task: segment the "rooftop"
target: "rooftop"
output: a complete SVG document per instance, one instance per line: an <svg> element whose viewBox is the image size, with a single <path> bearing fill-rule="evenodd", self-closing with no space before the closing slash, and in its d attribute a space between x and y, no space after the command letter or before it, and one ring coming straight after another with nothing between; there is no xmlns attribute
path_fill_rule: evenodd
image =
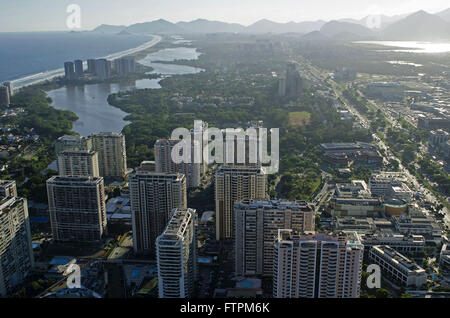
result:
<svg viewBox="0 0 450 318"><path fill-rule="evenodd" d="M396 250L389 246L375 246L372 248L379 251L383 254L389 257L393 262L398 264L403 267L408 271L425 272L425 270L409 259L405 256L398 252Z"/></svg>
<svg viewBox="0 0 450 318"><path fill-rule="evenodd" d="M303 210L308 210L313 211L313 207L308 202L299 200L295 201L275 200L255 200L245 199L240 202L236 204L236 208L257 209L274 209L283 210L287 209L296 210L300 209Z"/></svg>

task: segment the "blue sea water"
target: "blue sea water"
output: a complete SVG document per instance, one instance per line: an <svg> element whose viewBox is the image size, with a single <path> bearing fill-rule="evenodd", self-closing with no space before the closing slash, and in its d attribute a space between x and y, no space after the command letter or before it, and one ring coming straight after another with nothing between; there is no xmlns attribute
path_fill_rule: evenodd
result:
<svg viewBox="0 0 450 318"><path fill-rule="evenodd" d="M38 73L56 69L63 67L63 62L78 59L85 60L89 58L97 58L137 47L147 42L152 40L152 36L136 35L121 35L101 34L89 32L35 32L31 33L0 33L0 82L17 79Z"/></svg>

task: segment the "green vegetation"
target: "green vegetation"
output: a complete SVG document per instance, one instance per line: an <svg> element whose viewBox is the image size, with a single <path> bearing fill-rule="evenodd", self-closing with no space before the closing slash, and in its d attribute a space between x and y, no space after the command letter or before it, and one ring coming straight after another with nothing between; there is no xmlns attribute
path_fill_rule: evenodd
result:
<svg viewBox="0 0 450 318"><path fill-rule="evenodd" d="M307 112L303 111L304 112L293 112L289 113L289 126L294 128L297 127L306 126L310 124L311 114Z"/></svg>
<svg viewBox="0 0 450 318"><path fill-rule="evenodd" d="M54 151L54 141L61 136L65 134L74 134L71 130L73 122L78 118L73 112L58 110L50 106L51 100L47 97L45 92L37 87L29 87L21 90L12 97L12 103L11 107L19 107L24 109L24 113L17 116L0 118L0 126L7 127L13 128L13 133L21 136L34 134L40 136L37 141L30 141L24 144L20 151L7 159L0 159L1 164L7 164L8 168L0 174L0 178L5 179L14 179L18 182L20 195L39 202L46 202L46 197L45 180L55 173L54 172L42 173L52 161L56 159Z"/></svg>
<svg viewBox="0 0 450 318"><path fill-rule="evenodd" d="M29 277L22 288L11 295L10 298L32 298L37 296L53 285L57 282L57 279L53 278L47 279L38 279L35 277Z"/></svg>

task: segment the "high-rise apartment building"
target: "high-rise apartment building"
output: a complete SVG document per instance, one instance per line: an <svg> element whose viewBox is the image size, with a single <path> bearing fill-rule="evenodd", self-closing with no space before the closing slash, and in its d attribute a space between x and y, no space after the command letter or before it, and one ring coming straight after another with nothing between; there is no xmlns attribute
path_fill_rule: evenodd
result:
<svg viewBox="0 0 450 318"><path fill-rule="evenodd" d="M135 59L132 57L123 57L113 61L114 67L115 72L119 75L121 76L125 76L136 72L136 66Z"/></svg>
<svg viewBox="0 0 450 318"><path fill-rule="evenodd" d="M0 86L0 106L9 106L10 104L10 95L9 88L5 86Z"/></svg>
<svg viewBox="0 0 450 318"><path fill-rule="evenodd" d="M92 143L91 139L85 137L74 135L65 135L63 136L58 138L55 142L55 150L56 154L58 154L63 151L67 150L72 151L79 151L83 150L90 151L92 150Z"/></svg>
<svg viewBox="0 0 450 318"><path fill-rule="evenodd" d="M156 245L158 273L159 298L180 298L193 297L196 283L198 277L197 258L196 212L192 209L176 208L172 213L169 221L163 233L157 238Z"/></svg>
<svg viewBox="0 0 450 318"><path fill-rule="evenodd" d="M99 171L100 175L106 179L113 179L122 180L126 177L127 173L126 153L125 138L121 133L107 132L100 132L102 133L91 134L90 138L92 142L92 149L98 153L98 157Z"/></svg>
<svg viewBox="0 0 450 318"><path fill-rule="evenodd" d="M75 75L78 79L79 78L83 75L83 61L81 60L75 60L74 63L74 67Z"/></svg>
<svg viewBox="0 0 450 318"><path fill-rule="evenodd" d="M262 275L271 277L273 273L274 243L278 235L278 231L282 229L291 229L300 232L314 230L314 208L306 202L302 201L291 202L274 200L270 201L244 200L235 205L234 218L235 216L235 238L234 243L235 271L237 276L243 276Z"/></svg>
<svg viewBox="0 0 450 318"><path fill-rule="evenodd" d="M4 82L3 85L4 86L8 88L9 95L10 97L14 95L14 90L13 83L9 81L8 82Z"/></svg>
<svg viewBox="0 0 450 318"><path fill-rule="evenodd" d="M179 143L184 141L178 140L171 140L161 139L157 140L154 146L155 158L155 168L156 172L160 172L181 173L186 175L187 188L195 188L199 186L201 177L201 163L194 163L194 142L192 142L191 153L192 163L175 163L172 159L171 155L173 150Z"/></svg>
<svg viewBox="0 0 450 318"><path fill-rule="evenodd" d="M75 72L74 63L69 61L64 63L65 79L67 80L71 80L75 79Z"/></svg>
<svg viewBox="0 0 450 318"><path fill-rule="evenodd" d="M87 65L88 67L87 72L94 75L95 73L96 75L96 60L94 59L88 59L87 61Z"/></svg>
<svg viewBox="0 0 450 318"><path fill-rule="evenodd" d="M0 180L0 198L10 197L8 196L16 197L18 196L17 191L16 182L13 180Z"/></svg>
<svg viewBox="0 0 450 318"><path fill-rule="evenodd" d="M47 187L49 210L53 239L57 241L68 241L91 242L100 241L106 229L107 221L106 217L105 196L103 178L99 177L79 176L66 177L60 176L55 176L47 180Z"/></svg>
<svg viewBox="0 0 450 318"><path fill-rule="evenodd" d="M22 283L34 265L34 260L31 239L31 234L29 222L29 218L26 199L14 197L7 197L0 200L0 293L0 297L5 297L11 294L16 286Z"/></svg>
<svg viewBox="0 0 450 318"><path fill-rule="evenodd" d="M290 62L287 67L286 73L286 77L285 94L289 97L297 97L301 96L303 89L303 82L301 76L300 77L299 67L298 63L294 62Z"/></svg>
<svg viewBox="0 0 450 318"><path fill-rule="evenodd" d="M221 167L216 171L215 178L215 201L216 223L216 236L217 240L233 238L234 205L244 199L267 199L266 186L266 177L260 166L238 166L226 165Z"/></svg>
<svg viewBox="0 0 450 318"><path fill-rule="evenodd" d="M356 232L352 233L332 235L318 234L300 235L291 230L280 230L275 246L273 274L273 297L278 298L359 298L364 248Z"/></svg>
<svg viewBox="0 0 450 318"><path fill-rule="evenodd" d="M111 76L111 61L104 59L97 59L95 63L95 75L96 73L98 79L101 80L106 80L110 78Z"/></svg>
<svg viewBox="0 0 450 318"><path fill-rule="evenodd" d="M58 170L60 176L86 176L99 177L98 153L93 151L81 150L83 151L63 151L58 154Z"/></svg>
<svg viewBox="0 0 450 318"><path fill-rule="evenodd" d="M186 180L184 175L180 174L159 173L143 170L138 170L130 179L129 183L131 204L132 215L133 237L134 249L136 253L147 254L154 254L156 239L164 230L169 219L170 214L174 208L187 208Z"/></svg>

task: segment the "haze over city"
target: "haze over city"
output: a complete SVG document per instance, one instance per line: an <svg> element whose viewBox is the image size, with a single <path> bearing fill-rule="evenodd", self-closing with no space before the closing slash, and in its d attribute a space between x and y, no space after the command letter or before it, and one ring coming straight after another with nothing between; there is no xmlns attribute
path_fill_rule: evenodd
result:
<svg viewBox="0 0 450 318"><path fill-rule="evenodd" d="M66 31L67 5L76 4L80 6L82 11L82 29L89 30L101 24L126 25L160 19L165 19L171 22L190 21L198 18L249 25L261 19L268 19L279 23L322 20L326 21L345 18L358 19L374 14L381 14L390 16L410 13L420 10L424 10L430 13L435 13L448 8L448 0L432 0L428 1L412 0L348 0L344 1L326 0L311 1L305 0L217 0L213 1L203 0L180 1L172 0L161 1L157 0L132 0L128 1L90 0L38 0L17 0L13 1L3 1L0 13L0 32L39 31Z"/></svg>

